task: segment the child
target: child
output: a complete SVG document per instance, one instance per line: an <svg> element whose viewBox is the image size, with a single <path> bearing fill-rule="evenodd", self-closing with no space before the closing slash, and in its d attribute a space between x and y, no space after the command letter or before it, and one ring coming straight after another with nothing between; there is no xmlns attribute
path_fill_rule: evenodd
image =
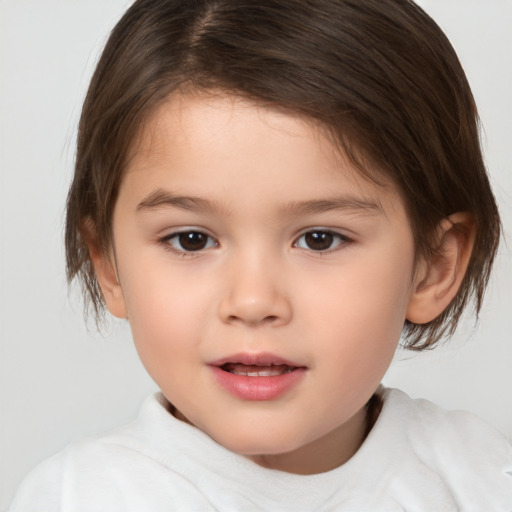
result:
<svg viewBox="0 0 512 512"><path fill-rule="evenodd" d="M479 148L476 109L464 73L446 37L424 12L409 0L265 0L251 3L228 0L137 0L114 29L91 83L80 122L75 175L68 198L66 240L69 279L79 278L99 318L105 307L116 317L128 319L140 358L162 392L148 399L137 421L108 435L74 444L37 468L20 487L11 511L90 511L299 510L394 511L510 510L512 506L512 449L498 433L466 413L446 413L434 405L379 386L402 334L409 349L425 350L453 332L461 314L472 298L479 310L499 240L500 221Z"/></svg>

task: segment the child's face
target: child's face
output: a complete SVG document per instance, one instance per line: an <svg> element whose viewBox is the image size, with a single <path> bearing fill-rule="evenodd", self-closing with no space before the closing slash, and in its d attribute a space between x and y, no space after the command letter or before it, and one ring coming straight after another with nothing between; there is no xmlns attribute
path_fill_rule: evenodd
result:
<svg viewBox="0 0 512 512"><path fill-rule="evenodd" d="M376 389L391 360L404 323L414 281L414 256L413 237L401 197L392 185L378 186L362 178L336 151L318 128L296 117L224 96L210 97L176 95L157 110L129 164L115 208L113 226L119 295L106 301L115 315L128 317L140 358L165 395L184 417L226 447L271 467L302 473L324 471L340 464L358 449L365 426L364 405Z"/></svg>

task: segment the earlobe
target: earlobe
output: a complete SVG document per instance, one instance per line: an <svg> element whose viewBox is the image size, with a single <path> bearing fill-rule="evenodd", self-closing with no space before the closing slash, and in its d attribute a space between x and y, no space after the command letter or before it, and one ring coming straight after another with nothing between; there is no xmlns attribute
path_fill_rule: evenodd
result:
<svg viewBox="0 0 512 512"><path fill-rule="evenodd" d="M107 252L100 247L97 241L96 233L91 221L87 221L84 225L83 232L88 247L89 253L102 294L106 305L111 314L118 318L126 318L128 317L121 285L118 278L115 259L113 251Z"/></svg>
<svg viewBox="0 0 512 512"><path fill-rule="evenodd" d="M442 220L438 228L438 246L428 261L424 260L419 263L413 285L413 289L406 313L406 319L415 324L424 324L433 320L445 310L456 295L466 272L471 257L475 235L475 227L471 214L464 212L458 212Z"/></svg>

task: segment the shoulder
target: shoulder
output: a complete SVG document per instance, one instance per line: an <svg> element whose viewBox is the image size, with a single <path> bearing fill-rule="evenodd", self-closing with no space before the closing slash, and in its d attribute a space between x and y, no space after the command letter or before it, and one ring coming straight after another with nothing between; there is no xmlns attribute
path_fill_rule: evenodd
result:
<svg viewBox="0 0 512 512"><path fill-rule="evenodd" d="M446 410L425 399L413 399L403 392L395 389L386 389L383 398L390 412L401 417L410 442L420 451L432 452L432 443L445 448L435 455L448 458L457 454L461 457L492 458L493 454L505 464L509 463L512 471L512 447L504 436L497 430L473 414L462 410Z"/></svg>
<svg viewBox="0 0 512 512"><path fill-rule="evenodd" d="M160 460L157 447L159 442L155 437L155 431L148 431L146 423L152 424L160 413L165 421L166 413L162 413L155 397L150 397L144 405L140 417L134 422L104 435L86 439L73 443L57 454L43 462L30 472L19 488L11 505L10 512L89 512L93 510L107 510L111 512L130 512L140 510L150 510L154 512L183 509L189 507L204 510L209 510L198 490L174 468Z"/></svg>
<svg viewBox="0 0 512 512"><path fill-rule="evenodd" d="M424 399L412 399L402 392L397 390L387 389L383 391L384 407L382 413L387 419L388 424L394 424L400 432L404 457L409 461L403 465L410 471L441 482L447 493L452 495L460 510L480 510L492 504L492 510L512 510L512 446L502 434L473 414L463 411L447 411Z"/></svg>

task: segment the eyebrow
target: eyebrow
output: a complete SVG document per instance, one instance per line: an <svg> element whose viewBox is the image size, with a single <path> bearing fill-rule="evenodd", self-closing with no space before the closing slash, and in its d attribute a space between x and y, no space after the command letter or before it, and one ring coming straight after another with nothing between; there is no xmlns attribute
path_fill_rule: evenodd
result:
<svg viewBox="0 0 512 512"><path fill-rule="evenodd" d="M311 214L317 214L335 210L340 210L371 215L377 215L385 212L379 202L363 198L356 197L351 195L343 195L325 199L306 201L297 201L284 206L282 214L292 216L297 216Z"/></svg>
<svg viewBox="0 0 512 512"><path fill-rule="evenodd" d="M147 196L138 204L136 210L139 211L158 209L164 207L173 207L185 210L211 214L220 212L226 210L220 203L214 202L201 198L196 197L175 195L164 190L159 189Z"/></svg>
<svg viewBox="0 0 512 512"><path fill-rule="evenodd" d="M280 214L292 217L311 214L317 214L335 210L342 210L371 215L377 215L385 212L379 202L350 195L344 195L324 199L300 201L295 201L285 205L281 209ZM202 198L190 196L175 195L162 189L158 189L147 196L137 205L136 211L144 211L170 207L207 214L212 214L225 213L228 209L220 203Z"/></svg>

